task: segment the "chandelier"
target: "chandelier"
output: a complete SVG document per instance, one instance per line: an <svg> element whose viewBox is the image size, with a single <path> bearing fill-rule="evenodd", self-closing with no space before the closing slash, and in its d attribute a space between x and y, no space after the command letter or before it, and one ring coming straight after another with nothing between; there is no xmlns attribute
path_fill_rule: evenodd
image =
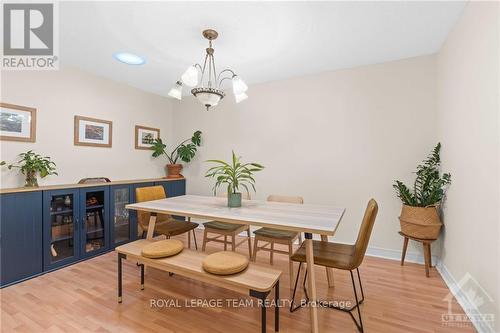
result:
<svg viewBox="0 0 500 333"><path fill-rule="evenodd" d="M208 111L210 107L216 106L224 98L226 94L221 88L222 84L227 80L231 80L236 103L238 103L248 98L246 93L248 87L241 78L230 69L225 69L217 74L214 57L214 50L212 46L212 41L218 37L218 33L212 29L202 31L202 35L209 41L209 45L206 51L203 66L197 63L191 66L182 74L181 79L177 81L175 86L169 91L168 95L179 100L182 100L182 89L184 85L192 87L191 92L206 109Z"/></svg>

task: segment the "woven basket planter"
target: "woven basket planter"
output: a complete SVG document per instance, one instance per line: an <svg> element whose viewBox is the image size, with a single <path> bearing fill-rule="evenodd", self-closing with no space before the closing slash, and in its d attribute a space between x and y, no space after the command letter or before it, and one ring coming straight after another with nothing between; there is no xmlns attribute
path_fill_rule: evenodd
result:
<svg viewBox="0 0 500 333"><path fill-rule="evenodd" d="M416 238L434 240L438 238L442 224L439 215L437 206L427 207L416 207L403 205L400 217L399 216L402 234Z"/></svg>

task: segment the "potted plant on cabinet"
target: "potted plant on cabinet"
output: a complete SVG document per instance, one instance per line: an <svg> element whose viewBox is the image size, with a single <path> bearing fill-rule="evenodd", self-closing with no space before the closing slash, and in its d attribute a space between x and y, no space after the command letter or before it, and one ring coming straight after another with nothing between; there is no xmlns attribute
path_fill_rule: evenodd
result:
<svg viewBox="0 0 500 333"><path fill-rule="evenodd" d="M442 225L439 214L439 206L444 197L446 188L451 182L451 175L447 173L440 174L440 154L441 144L438 143L429 157L420 164L417 168L415 181L412 191L400 181L396 181L393 186L396 191L397 195L401 200L403 204L400 218L401 232L406 235L417 238L424 239L437 239Z"/></svg>
<svg viewBox="0 0 500 333"><path fill-rule="evenodd" d="M174 149L169 153L166 150L167 146L164 144L160 138L154 140L152 148L153 150L152 157L158 157L164 154L167 158L169 163L167 165L167 178L171 179L184 178L180 173L182 169L183 165L176 162L180 159L180 160L186 163L190 162L194 157L197 151L197 149L201 144L201 136L202 132L198 130L199 131L195 131L192 137L183 141Z"/></svg>
<svg viewBox="0 0 500 333"><path fill-rule="evenodd" d="M44 157L30 150L24 153L19 154L20 160L12 164L6 166L10 170L13 168L19 168L22 174L25 175L25 187L38 187L37 174L39 174L41 178L51 175L58 175L56 171L56 164L50 160L50 157ZM6 161L1 161L0 165L6 165Z"/></svg>
<svg viewBox="0 0 500 333"><path fill-rule="evenodd" d="M242 164L239 157L237 157L233 150L232 155L232 160L230 163L220 160L209 160L206 162L216 163L217 165L207 170L205 177L214 178L216 182L213 188L214 194L215 195L218 188L224 184L227 184L228 202L228 207L241 207L241 194L240 189L244 189L248 194L250 185L255 192L255 180L253 177L253 172L261 171L264 167L257 163L248 163Z"/></svg>

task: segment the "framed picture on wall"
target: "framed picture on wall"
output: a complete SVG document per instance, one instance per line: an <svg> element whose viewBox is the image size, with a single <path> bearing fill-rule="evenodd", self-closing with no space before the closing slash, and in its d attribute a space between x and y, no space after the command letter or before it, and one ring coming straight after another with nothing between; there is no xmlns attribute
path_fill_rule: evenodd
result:
<svg viewBox="0 0 500 333"><path fill-rule="evenodd" d="M0 103L0 140L34 142L36 138L36 109L34 108L27 107L4 103Z"/></svg>
<svg viewBox="0 0 500 333"><path fill-rule="evenodd" d="M80 116L75 116L74 123L74 145L84 146L105 147L112 147L112 122L110 121L86 117Z"/></svg>
<svg viewBox="0 0 500 333"><path fill-rule="evenodd" d="M147 127L143 126L137 125L135 127L135 149L150 150L153 144L154 140L160 138L160 129Z"/></svg>

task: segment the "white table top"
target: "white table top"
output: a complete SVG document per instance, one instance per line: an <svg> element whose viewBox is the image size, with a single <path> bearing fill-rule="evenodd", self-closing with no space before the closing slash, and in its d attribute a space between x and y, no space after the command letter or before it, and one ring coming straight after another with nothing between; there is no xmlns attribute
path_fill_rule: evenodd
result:
<svg viewBox="0 0 500 333"><path fill-rule="evenodd" d="M247 224L278 229L312 233L333 236L345 212L345 208L323 205L283 203L252 200L242 200L242 207L234 208L227 207L227 199L218 197L190 195L185 195L169 198L126 205L127 209L191 217L196 218L209 219L231 223Z"/></svg>

